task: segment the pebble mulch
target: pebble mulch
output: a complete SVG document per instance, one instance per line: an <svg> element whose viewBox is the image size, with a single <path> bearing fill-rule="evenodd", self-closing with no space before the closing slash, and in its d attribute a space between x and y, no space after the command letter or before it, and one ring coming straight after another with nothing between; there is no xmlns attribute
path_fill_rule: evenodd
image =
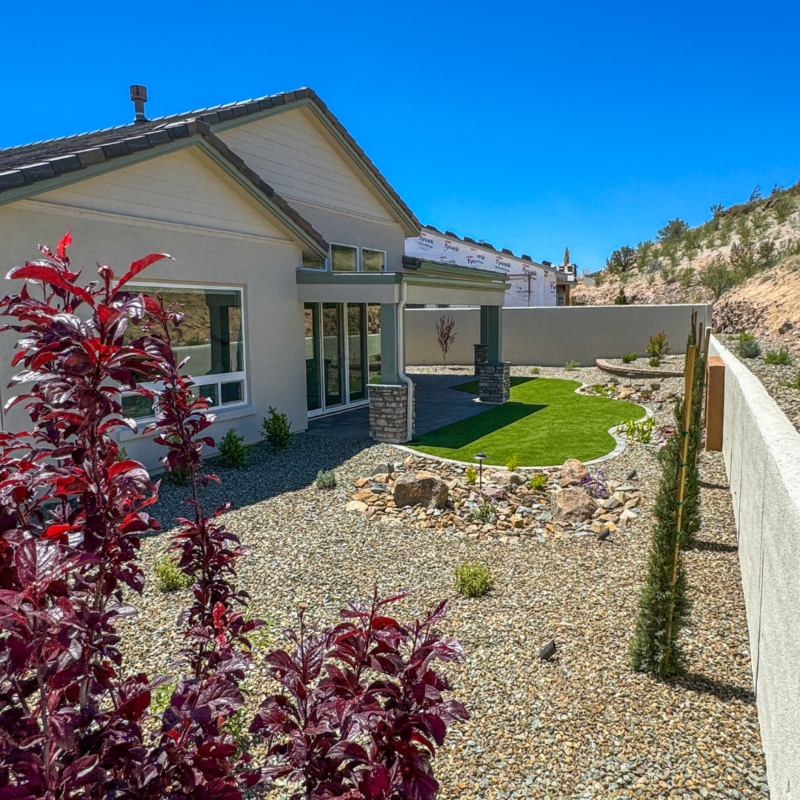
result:
<svg viewBox="0 0 800 800"><path fill-rule="evenodd" d="M593 537L550 538L513 549L497 540L471 540L452 532L384 522L344 511L358 481L378 463L403 458L390 446L297 436L289 452L277 457L255 447L250 468L236 473L220 472L224 485L206 490L210 502L232 497L241 505L224 519L254 552L240 567L241 584L251 593L253 613L274 621L273 645L282 626L295 623L298 603L307 602L310 615L329 623L349 598L369 596L374 580L384 592L407 586L417 589L401 610L414 615L448 597L452 604L442 629L461 640L469 655L465 664L448 668L455 695L467 705L472 720L454 727L435 761L441 799L510 800L517 798L753 798L768 795L753 695L747 633L730 499L720 454L702 455L703 519L699 547L685 554L694 612L683 645L688 660L686 677L665 683L628 670L626 657L646 562L658 472L654 448L632 443L620 457L603 464L607 477L621 482L635 468L643 497L640 517L602 542ZM142 597L133 599L142 612L123 632L126 668L165 672L181 640L174 621L189 592L160 594L151 578ZM482 560L492 572L496 587L483 599L465 600L454 591L454 570L460 563ZM163 535L144 540L142 558L149 577L167 542ZM253 708L271 687L259 662L249 679ZM338 487L323 492L311 485L318 468L336 469ZM166 486L158 511L174 513L185 490ZM538 660L539 649L554 638L558 654L550 663ZM598 369L564 373L590 384L601 381Z"/></svg>
<svg viewBox="0 0 800 800"><path fill-rule="evenodd" d="M773 341L763 339L758 341L761 346L762 355L755 358L740 358L741 362L751 370L759 379L767 391L794 426L800 433L800 391L798 378L800 367L800 357L793 352L793 363L789 365L766 364L763 356L772 351L780 351L780 346ZM723 339L723 344L735 353L735 342Z"/></svg>

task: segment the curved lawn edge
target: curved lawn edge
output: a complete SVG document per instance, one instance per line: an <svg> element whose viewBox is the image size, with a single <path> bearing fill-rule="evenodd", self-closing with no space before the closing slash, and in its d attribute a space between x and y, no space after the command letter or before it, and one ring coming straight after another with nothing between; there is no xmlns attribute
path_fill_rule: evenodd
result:
<svg viewBox="0 0 800 800"><path fill-rule="evenodd" d="M616 432L625 423L616 423L606 430L616 443L614 448L608 453L591 460L581 461L586 465L595 465L618 457L627 449L627 441ZM474 466L475 461L463 461L427 453L404 444L391 444L390 446L407 453L437 461L465 466ZM539 470L559 468L563 464L546 464L544 465L527 465L518 467L514 472L522 472L526 470ZM625 402L631 405L637 406L645 411L645 415L639 419L653 418L654 414L651 410L642 404L625 400L617 402ZM581 389L588 388L590 385L574 379L557 379L573 381L580 384L573 390L575 394L579 394ZM506 466L485 464L493 470L509 470Z"/></svg>

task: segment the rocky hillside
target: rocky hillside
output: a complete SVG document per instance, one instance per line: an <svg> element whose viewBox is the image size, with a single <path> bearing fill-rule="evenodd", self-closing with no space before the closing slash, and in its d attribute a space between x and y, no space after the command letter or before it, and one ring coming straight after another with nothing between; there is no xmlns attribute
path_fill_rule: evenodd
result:
<svg viewBox="0 0 800 800"><path fill-rule="evenodd" d="M671 220L653 240L639 243L636 247L625 246L611 253L604 270L591 276L586 285L579 285L573 293L572 303L589 305L610 304L617 302L647 303L715 302L714 321L716 330L732 332L747 330L782 342L800 352L800 187L800 182L786 190L776 187L768 198L762 198L756 189L748 202L728 208L713 207L711 219L693 229L680 219Z"/></svg>

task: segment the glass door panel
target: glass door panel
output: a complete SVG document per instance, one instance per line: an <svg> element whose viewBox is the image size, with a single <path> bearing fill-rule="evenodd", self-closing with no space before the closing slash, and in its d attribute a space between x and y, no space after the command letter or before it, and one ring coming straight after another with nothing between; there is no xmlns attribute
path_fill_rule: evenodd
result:
<svg viewBox="0 0 800 800"><path fill-rule="evenodd" d="M352 402L366 399L365 360L366 339L365 332L365 306L361 304L347 304L348 339L349 401Z"/></svg>
<svg viewBox="0 0 800 800"><path fill-rule="evenodd" d="M320 342L319 309L317 304L306 303L304 307L305 337L306 378L307 386L307 407L309 411L320 410L322 401L321 395Z"/></svg>
<svg viewBox="0 0 800 800"><path fill-rule="evenodd" d="M328 408L344 402L342 387L342 354L341 305L333 303L323 303L322 308L322 324L323 346L325 407Z"/></svg>
<svg viewBox="0 0 800 800"><path fill-rule="evenodd" d="M380 320L380 304L369 304L367 307L367 349L368 357L369 383L374 384L381 384L381 343Z"/></svg>

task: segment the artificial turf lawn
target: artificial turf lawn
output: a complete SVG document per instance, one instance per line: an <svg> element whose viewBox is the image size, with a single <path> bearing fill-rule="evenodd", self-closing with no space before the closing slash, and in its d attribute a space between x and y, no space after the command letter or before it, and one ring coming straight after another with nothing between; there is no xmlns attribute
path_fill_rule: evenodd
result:
<svg viewBox="0 0 800 800"><path fill-rule="evenodd" d="M561 464L570 457L585 461L600 457L612 451L616 444L607 429L631 419L641 419L646 413L642 407L629 402L576 394L580 382L558 379L512 377L511 382L510 402L492 407L477 415L427 433L414 441L410 446L424 453L462 461L473 461L476 453L483 451L488 457L485 463L504 466L513 455L517 454L520 466L541 466ZM479 382L471 381L451 388L477 394Z"/></svg>

